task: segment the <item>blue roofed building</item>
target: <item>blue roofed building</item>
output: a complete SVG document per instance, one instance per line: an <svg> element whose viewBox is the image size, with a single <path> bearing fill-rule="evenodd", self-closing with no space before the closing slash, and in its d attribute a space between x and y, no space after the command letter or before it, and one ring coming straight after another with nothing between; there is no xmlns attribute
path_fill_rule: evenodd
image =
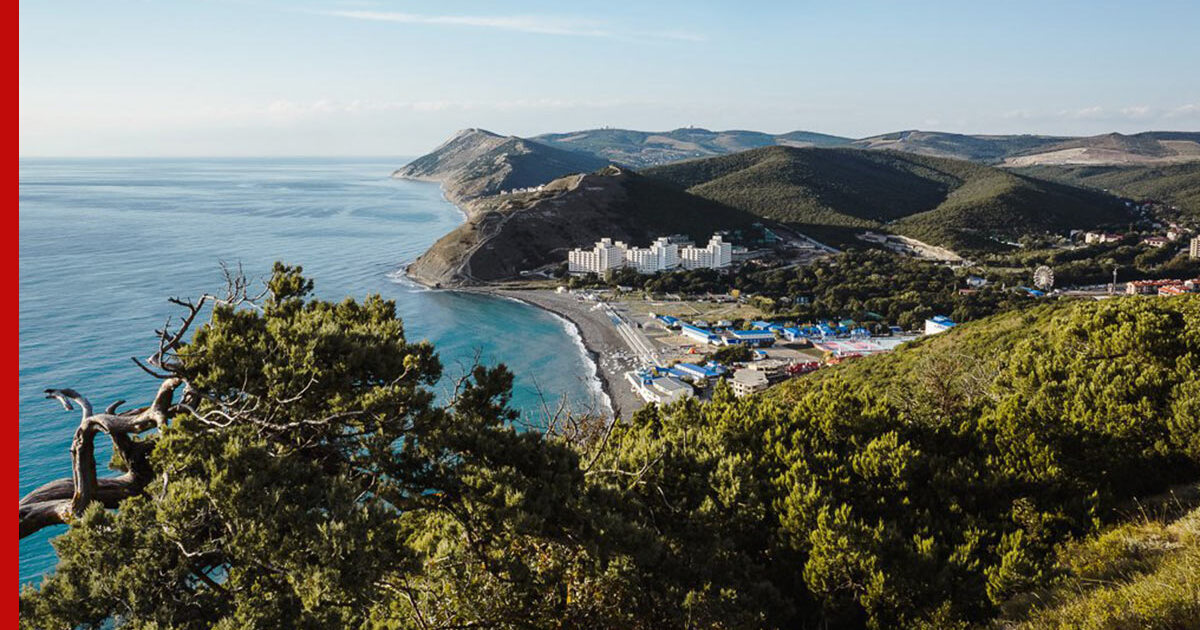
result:
<svg viewBox="0 0 1200 630"><path fill-rule="evenodd" d="M937 315L933 317L925 320L925 334L936 334L948 330L957 324L948 317L944 315Z"/></svg>
<svg viewBox="0 0 1200 630"><path fill-rule="evenodd" d="M775 336L773 332L762 330L744 330L742 331L730 331L725 339L726 344L742 344L756 346L771 346L775 341Z"/></svg>
<svg viewBox="0 0 1200 630"><path fill-rule="evenodd" d="M721 337L704 328L702 328L688 324L680 323L680 330L682 335L692 340L702 343L717 345L721 344Z"/></svg>

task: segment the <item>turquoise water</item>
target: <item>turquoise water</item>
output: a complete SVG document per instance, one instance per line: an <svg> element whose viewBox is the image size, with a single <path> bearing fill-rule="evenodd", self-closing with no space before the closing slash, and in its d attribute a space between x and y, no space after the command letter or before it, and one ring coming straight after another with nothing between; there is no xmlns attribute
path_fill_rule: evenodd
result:
<svg viewBox="0 0 1200 630"><path fill-rule="evenodd" d="M218 290L222 285L219 261L242 263L249 276L262 277L275 259L303 265L321 298L334 299L378 293L396 301L410 340L428 339L436 345L448 378L460 375L478 354L484 362L508 364L517 375L513 404L531 416L542 407L539 391L568 396L576 406L601 404L592 366L584 361L580 344L562 320L528 305L492 297L421 289L403 281L397 271L463 220L458 210L443 199L437 185L389 179L388 173L405 159L186 159L22 160L20 167L20 494L70 472L69 444L80 417L43 398L41 391L50 387L74 387L100 408L121 397L135 407L153 395L157 382L134 367L129 357L151 354L155 330L174 311L165 298ZM57 526L20 541L19 578L23 584L52 568L56 559L48 540L65 529ZM107 462L107 444L97 460Z"/></svg>

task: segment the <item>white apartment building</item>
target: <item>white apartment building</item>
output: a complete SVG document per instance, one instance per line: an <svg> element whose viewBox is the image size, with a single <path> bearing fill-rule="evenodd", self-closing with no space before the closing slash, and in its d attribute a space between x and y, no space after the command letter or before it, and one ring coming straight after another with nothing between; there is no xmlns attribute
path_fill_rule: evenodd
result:
<svg viewBox="0 0 1200 630"><path fill-rule="evenodd" d="M1200 258L1200 236L1196 236L1191 239L1190 244L1189 253L1191 258Z"/></svg>
<svg viewBox="0 0 1200 630"><path fill-rule="evenodd" d="M702 248L691 246L684 247L679 250L679 256L682 266L687 269L708 268L723 268L729 266L732 260L732 244L725 242L720 235L714 235L706 247Z"/></svg>
<svg viewBox="0 0 1200 630"><path fill-rule="evenodd" d="M676 268L681 265L687 269L706 268L721 268L729 266L732 261L732 244L724 241L720 235L714 235L706 247L700 248L690 245L681 247L669 237L658 238L648 248L632 248L620 241L613 242L610 238L601 239L590 251L578 248L568 252L568 271L572 274L596 273L600 276L610 270L622 267L631 267L644 274L651 274Z"/></svg>
<svg viewBox="0 0 1200 630"><path fill-rule="evenodd" d="M568 253L568 273L590 273L603 274L610 270L624 266L626 248L625 244L619 241L614 243L610 238L602 238L591 250L575 249Z"/></svg>
<svg viewBox="0 0 1200 630"><path fill-rule="evenodd" d="M635 268L639 273L650 274L675 268L679 265L679 246L671 242L665 237L656 239L648 248L630 248L626 250L625 257L626 265Z"/></svg>

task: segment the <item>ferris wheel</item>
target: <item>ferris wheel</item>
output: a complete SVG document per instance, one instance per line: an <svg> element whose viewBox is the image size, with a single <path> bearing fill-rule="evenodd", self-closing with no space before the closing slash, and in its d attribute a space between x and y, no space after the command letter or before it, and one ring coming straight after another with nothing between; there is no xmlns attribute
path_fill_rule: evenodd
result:
<svg viewBox="0 0 1200 630"><path fill-rule="evenodd" d="M1053 287L1054 283L1054 275L1051 268L1043 265L1038 267L1034 272L1034 284L1039 290L1047 291Z"/></svg>

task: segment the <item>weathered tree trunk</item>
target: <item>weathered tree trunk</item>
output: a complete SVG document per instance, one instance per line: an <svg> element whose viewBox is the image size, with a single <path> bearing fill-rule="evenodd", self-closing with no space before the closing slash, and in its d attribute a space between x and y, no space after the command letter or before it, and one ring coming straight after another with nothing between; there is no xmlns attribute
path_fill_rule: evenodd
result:
<svg viewBox="0 0 1200 630"><path fill-rule="evenodd" d="M52 481L27 494L19 503L19 537L23 538L48 526L68 523L81 516L92 502L97 501L108 508L116 508L123 499L140 494L155 475L148 457L154 445L150 442L137 442L130 437L152 428L165 426L175 391L183 382L178 378L167 378L161 384L153 403L149 407L116 414L120 401L109 406L105 413L94 414L88 399L72 389L46 389L47 398L58 399L68 411L73 409L72 400L80 406L82 414L80 426L76 429L70 450L72 457L72 478ZM111 478L97 478L94 441L98 431L109 435L117 452L127 464L127 472L120 476Z"/></svg>

